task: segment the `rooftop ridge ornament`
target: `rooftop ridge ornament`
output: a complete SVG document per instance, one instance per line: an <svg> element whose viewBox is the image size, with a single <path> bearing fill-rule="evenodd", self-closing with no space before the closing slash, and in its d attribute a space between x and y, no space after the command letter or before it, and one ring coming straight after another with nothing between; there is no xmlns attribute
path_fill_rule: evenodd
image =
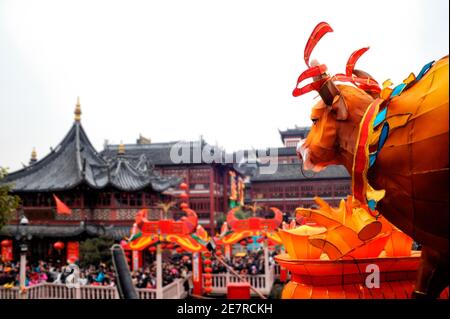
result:
<svg viewBox="0 0 450 319"><path fill-rule="evenodd" d="M81 118L81 113L82 115L80 101L79 95L77 98L76 108L75 106L74 116L75 114L74 118L76 122L80 122Z"/></svg>
<svg viewBox="0 0 450 319"><path fill-rule="evenodd" d="M37 160L37 153L35 147L33 147L31 154L30 163L29 161L30 165L36 162Z"/></svg>
<svg viewBox="0 0 450 319"><path fill-rule="evenodd" d="M121 141L118 147L118 155L124 155L125 153L125 146L123 142Z"/></svg>

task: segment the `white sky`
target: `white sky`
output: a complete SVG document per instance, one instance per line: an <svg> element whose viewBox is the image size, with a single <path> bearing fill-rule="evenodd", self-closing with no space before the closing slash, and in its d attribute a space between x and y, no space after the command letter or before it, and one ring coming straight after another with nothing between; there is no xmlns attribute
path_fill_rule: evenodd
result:
<svg viewBox="0 0 450 319"><path fill-rule="evenodd" d="M0 0L0 165L15 170L28 163L32 148L36 147L39 159L48 153L50 146L55 147L67 132L73 121L73 111L77 96L81 97L82 123L95 147L100 151L106 138L112 143L134 143L140 133L156 142L197 139L202 134L207 142L225 147L227 151L255 147L282 146L277 130L300 125L310 125L309 112L315 93L294 99L291 94L299 74L304 70L303 51L307 39L315 25L326 20L336 31L325 36L311 56L328 65L331 73L343 72L347 58L355 50L370 44L371 48L361 59L357 67L371 73L380 83L389 77L397 84L411 72L417 73L424 64L448 54L449 0L329 1L202 0L128 1L41 1Z"/></svg>

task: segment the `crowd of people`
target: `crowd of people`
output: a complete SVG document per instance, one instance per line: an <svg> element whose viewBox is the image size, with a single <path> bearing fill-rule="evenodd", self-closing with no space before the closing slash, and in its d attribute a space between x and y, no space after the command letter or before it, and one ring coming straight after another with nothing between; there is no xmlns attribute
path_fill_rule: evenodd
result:
<svg viewBox="0 0 450 319"><path fill-rule="evenodd" d="M25 286L31 286L46 282L49 283L66 283L66 279L73 274L72 269L69 265L60 266L44 261L40 261L35 263L31 263L26 266L26 273ZM77 282L81 285L108 286L116 286L115 273L113 267L104 263L97 265L90 265L86 267L77 267L78 274L78 278ZM223 257L224 261L237 272L242 275L256 275L264 273L264 255L262 250L257 250L234 255L230 259ZM192 269L192 259L187 255L175 255L168 257L166 256L162 263L162 274L163 286L166 286L178 278L187 278ZM149 261L140 270L131 272L132 281L137 288L156 288L156 263L153 259ZM20 278L20 264L17 262L9 262L7 263L0 263L0 287L10 288L15 286L19 286ZM211 266L213 274L227 273L228 269L213 256ZM269 264L274 264L273 257L278 252L272 252L269 257Z"/></svg>

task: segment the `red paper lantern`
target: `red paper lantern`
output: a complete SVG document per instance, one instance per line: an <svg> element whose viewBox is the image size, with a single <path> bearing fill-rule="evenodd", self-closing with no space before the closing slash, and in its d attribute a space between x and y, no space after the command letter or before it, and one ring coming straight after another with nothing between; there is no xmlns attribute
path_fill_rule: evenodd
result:
<svg viewBox="0 0 450 319"><path fill-rule="evenodd" d="M239 242L241 243L240 244L243 246L244 246L248 243L244 240L243 240Z"/></svg>
<svg viewBox="0 0 450 319"><path fill-rule="evenodd" d="M212 287L205 287L204 289L205 293L211 293L212 291Z"/></svg>
<svg viewBox="0 0 450 319"><path fill-rule="evenodd" d="M223 251L219 250L215 252L216 256L220 256L218 257L222 256L222 252Z"/></svg>
<svg viewBox="0 0 450 319"><path fill-rule="evenodd" d="M186 192L184 192L180 194L180 198L184 200L186 200L190 197L189 196Z"/></svg>
<svg viewBox="0 0 450 319"><path fill-rule="evenodd" d="M206 258L207 258L211 257L211 253L208 251L203 254Z"/></svg>
<svg viewBox="0 0 450 319"><path fill-rule="evenodd" d="M6 239L2 241L1 244L2 247L11 247L12 245L12 240L11 240Z"/></svg>
<svg viewBox="0 0 450 319"><path fill-rule="evenodd" d="M188 187L187 183L184 183L184 182L180 184L180 189L185 190L189 189L188 188Z"/></svg>
<svg viewBox="0 0 450 319"><path fill-rule="evenodd" d="M208 273L206 273L205 275L204 273L204 278L208 280L212 278L212 274Z"/></svg>
<svg viewBox="0 0 450 319"><path fill-rule="evenodd" d="M186 203L184 202L180 204L180 208L183 209L189 208L189 205Z"/></svg>
<svg viewBox="0 0 450 319"><path fill-rule="evenodd" d="M176 250L177 253L179 253L183 252L183 249L181 247L177 247Z"/></svg>
<svg viewBox="0 0 450 319"><path fill-rule="evenodd" d="M212 280L208 279L210 280L205 280L204 284L205 286L205 287L213 285L212 284Z"/></svg>
<svg viewBox="0 0 450 319"><path fill-rule="evenodd" d="M58 250L60 250L64 249L65 245L63 242L59 241L55 243L54 244L54 248Z"/></svg>
<svg viewBox="0 0 450 319"><path fill-rule="evenodd" d="M151 246L151 248L150 246L148 250L153 253L154 252L156 251L156 247L155 246Z"/></svg>
<svg viewBox="0 0 450 319"><path fill-rule="evenodd" d="M211 263L212 263L210 259L206 259L205 261L204 259L204 264L207 265L211 265Z"/></svg>
<svg viewBox="0 0 450 319"><path fill-rule="evenodd" d="M252 238L248 238L247 241L249 243L253 243L253 239Z"/></svg>
<svg viewBox="0 0 450 319"><path fill-rule="evenodd" d="M212 268L210 267L205 267L204 269L205 273L211 273L212 272Z"/></svg>
<svg viewBox="0 0 450 319"><path fill-rule="evenodd" d="M258 243L262 243L264 240L264 238L262 237L258 238L257 241Z"/></svg>
<svg viewBox="0 0 450 319"><path fill-rule="evenodd" d="M168 244L165 246L167 247L165 248L170 250L174 248L174 245L172 244Z"/></svg>

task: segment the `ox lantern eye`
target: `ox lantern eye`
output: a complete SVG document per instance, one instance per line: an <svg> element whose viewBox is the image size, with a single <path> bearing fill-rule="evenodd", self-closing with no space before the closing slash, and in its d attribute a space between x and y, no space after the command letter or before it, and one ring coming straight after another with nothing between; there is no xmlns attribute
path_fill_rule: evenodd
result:
<svg viewBox="0 0 450 319"><path fill-rule="evenodd" d="M313 125L316 125L318 121L318 119L316 118L312 119L311 119L313 123Z"/></svg>

